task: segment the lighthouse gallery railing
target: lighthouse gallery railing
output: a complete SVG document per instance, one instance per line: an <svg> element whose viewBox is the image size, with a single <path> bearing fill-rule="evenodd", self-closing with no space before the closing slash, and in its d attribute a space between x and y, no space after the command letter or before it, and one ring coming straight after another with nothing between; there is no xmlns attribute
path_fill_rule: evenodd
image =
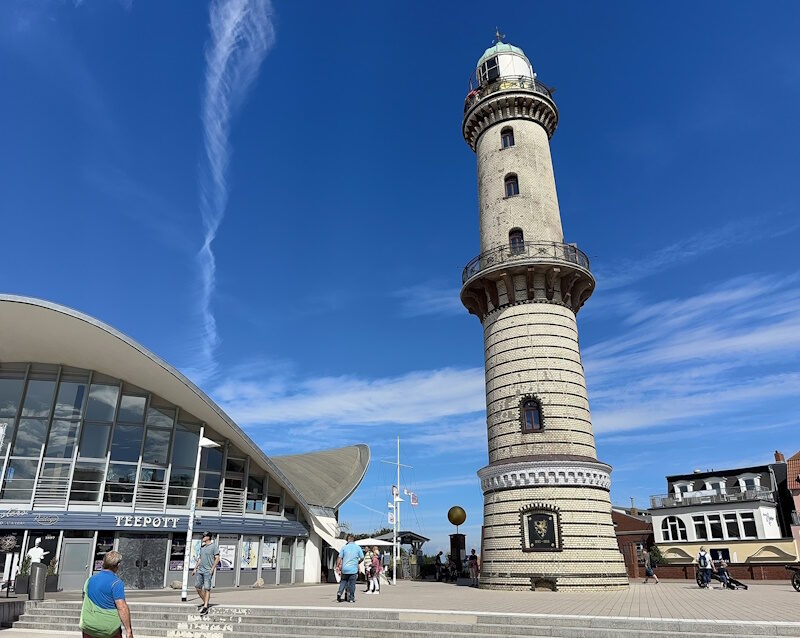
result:
<svg viewBox="0 0 800 638"><path fill-rule="evenodd" d="M589 271L589 257L574 245L552 242L521 242L512 244L498 246L482 253L468 262L462 274L462 284L481 271L496 265L508 262L521 261L551 263L555 261L573 263Z"/></svg>

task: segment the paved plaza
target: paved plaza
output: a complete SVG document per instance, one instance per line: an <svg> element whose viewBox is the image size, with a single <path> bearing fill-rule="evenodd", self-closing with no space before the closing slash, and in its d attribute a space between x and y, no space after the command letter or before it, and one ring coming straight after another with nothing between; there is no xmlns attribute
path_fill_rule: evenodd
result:
<svg viewBox="0 0 800 638"><path fill-rule="evenodd" d="M800 593L795 592L788 579L784 581L757 581L749 584L751 589L734 591L718 589L702 590L692 581L662 581L659 585L635 583L625 591L568 593L562 592L506 592L469 588L464 580L464 586L426 581L401 581L395 586L384 586L380 595L368 595L359 590L356 604L347 606L365 609L414 610L511 614L534 614L647 618L800 622ZM254 589L246 588L213 590L212 604L249 606L344 607L335 601L336 585L320 584L316 585ZM172 591L130 592L127 597L132 602L140 601L174 603L180 601L180 593ZM58 594L50 597L76 601L80 594ZM195 603L196 593L192 589L189 602Z"/></svg>

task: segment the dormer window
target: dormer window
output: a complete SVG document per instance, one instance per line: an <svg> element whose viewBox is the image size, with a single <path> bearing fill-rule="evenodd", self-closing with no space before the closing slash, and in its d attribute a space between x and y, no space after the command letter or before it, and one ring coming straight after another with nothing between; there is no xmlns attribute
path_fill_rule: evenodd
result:
<svg viewBox="0 0 800 638"><path fill-rule="evenodd" d="M519 187L518 182L517 175L512 173L506 176L504 180L505 190L505 197L508 198L519 195Z"/></svg>
<svg viewBox="0 0 800 638"><path fill-rule="evenodd" d="M512 147L515 145L514 134L512 127L506 127L501 130L501 138L502 148L504 149Z"/></svg>
<svg viewBox="0 0 800 638"><path fill-rule="evenodd" d="M738 476L738 481L742 491L755 490L762 489L761 484L761 476L758 474L753 474L749 473Z"/></svg>
<svg viewBox="0 0 800 638"><path fill-rule="evenodd" d="M705 489L714 491L723 496L726 492L726 483L724 479L716 478L710 478L705 481Z"/></svg>
<svg viewBox="0 0 800 638"><path fill-rule="evenodd" d="M693 491L693 487L692 483L688 482L681 482L673 484L673 489L676 496L679 500L685 495Z"/></svg>

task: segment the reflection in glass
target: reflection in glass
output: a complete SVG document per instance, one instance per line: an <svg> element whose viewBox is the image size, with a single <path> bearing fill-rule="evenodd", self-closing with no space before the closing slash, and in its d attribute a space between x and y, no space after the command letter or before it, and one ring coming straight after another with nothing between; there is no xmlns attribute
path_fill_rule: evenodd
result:
<svg viewBox="0 0 800 638"><path fill-rule="evenodd" d="M80 456L91 458L104 458L106 455L111 428L110 424L84 423L80 446Z"/></svg>
<svg viewBox="0 0 800 638"><path fill-rule="evenodd" d="M175 440L173 446L172 462L173 466L194 468L196 461L199 442L199 431L185 429L187 426L179 424L175 431Z"/></svg>
<svg viewBox="0 0 800 638"><path fill-rule="evenodd" d="M44 442L47 426L47 420L43 419L20 419L16 437L12 451L12 456L19 456L38 457L41 453L41 448Z"/></svg>
<svg viewBox="0 0 800 638"><path fill-rule="evenodd" d="M22 388L24 383L24 379L0 378L0 416L15 416L17 411L22 392Z"/></svg>
<svg viewBox="0 0 800 638"><path fill-rule="evenodd" d="M246 510L252 512L261 513L263 509L263 500L264 496L263 489L263 477L249 476L247 493Z"/></svg>
<svg viewBox="0 0 800 638"><path fill-rule="evenodd" d="M138 461L140 452L144 428L139 425L123 425L118 423L115 427L114 430L111 448L111 461L127 461L134 462Z"/></svg>
<svg viewBox="0 0 800 638"><path fill-rule="evenodd" d="M0 418L0 456L5 454L8 444L13 441L14 433L14 426L15 418L11 417L12 418Z"/></svg>
<svg viewBox="0 0 800 638"><path fill-rule="evenodd" d="M156 468L150 468L142 467L140 474L140 482L145 483L164 483L165 479L165 470Z"/></svg>
<svg viewBox="0 0 800 638"><path fill-rule="evenodd" d="M201 461L200 465L201 469L206 470L221 471L222 467L223 453L220 448L203 448L201 454Z"/></svg>
<svg viewBox="0 0 800 638"><path fill-rule="evenodd" d="M99 384L92 384L90 389L88 402L86 410L86 420L109 421L113 420L120 388L118 386Z"/></svg>
<svg viewBox="0 0 800 638"><path fill-rule="evenodd" d="M147 411L147 425L152 425L160 427L172 427L174 422L175 410L169 408L159 407L155 407L151 405Z"/></svg>
<svg viewBox="0 0 800 638"><path fill-rule="evenodd" d="M52 458L71 458L73 454L78 430L78 422L61 420L54 420L51 426L47 441L45 453L45 457Z"/></svg>
<svg viewBox="0 0 800 638"><path fill-rule="evenodd" d="M193 470L177 470L173 468L169 479L168 505L178 507L188 507L193 480Z"/></svg>
<svg viewBox="0 0 800 638"><path fill-rule="evenodd" d="M103 476L104 466L99 464L91 463L84 463L78 462L75 466L71 488L70 497L70 501L94 502L98 500Z"/></svg>
<svg viewBox="0 0 800 638"><path fill-rule="evenodd" d="M22 412L22 416L37 417L49 417L55 389L55 381L41 380L29 380Z"/></svg>
<svg viewBox="0 0 800 638"><path fill-rule="evenodd" d="M34 480L38 464L38 460L29 460L11 459L7 468L1 498L12 500L28 500L31 498Z"/></svg>
<svg viewBox="0 0 800 638"><path fill-rule="evenodd" d="M198 487L198 492L197 507L206 508L210 508L217 509L219 503L218 499L219 495L220 475L213 473L201 473L199 478Z"/></svg>
<svg viewBox="0 0 800 638"><path fill-rule="evenodd" d="M144 419L144 412L146 401L146 397L123 395L120 402L120 406L117 420L120 421L134 423L142 423Z"/></svg>
<svg viewBox="0 0 800 638"><path fill-rule="evenodd" d="M104 502L132 503L133 496L136 479L136 465L110 464L106 480Z"/></svg>
<svg viewBox="0 0 800 638"><path fill-rule="evenodd" d="M39 484L42 485L42 479L60 479L66 481L69 479L70 467L71 463L59 463L45 462L42 467Z"/></svg>
<svg viewBox="0 0 800 638"><path fill-rule="evenodd" d="M54 416L57 418L65 418L69 419L76 418L80 418L82 406L86 391L86 383L66 382L62 381L59 386Z"/></svg>
<svg viewBox="0 0 800 638"><path fill-rule="evenodd" d="M171 430L148 428L146 435L144 450L142 454L142 461L145 463L151 463L155 464L166 465L168 455Z"/></svg>

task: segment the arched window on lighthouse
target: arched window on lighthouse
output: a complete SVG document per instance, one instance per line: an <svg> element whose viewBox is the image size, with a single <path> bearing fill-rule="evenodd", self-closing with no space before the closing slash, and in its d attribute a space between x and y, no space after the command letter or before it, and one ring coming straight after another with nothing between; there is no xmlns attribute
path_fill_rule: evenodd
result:
<svg viewBox="0 0 800 638"><path fill-rule="evenodd" d="M522 433L531 433L543 430L543 422L540 403L535 399L526 399L521 403L522 429Z"/></svg>
<svg viewBox="0 0 800 638"><path fill-rule="evenodd" d="M501 130L501 140L503 149L515 146L514 133L512 127L506 127Z"/></svg>
<svg viewBox="0 0 800 638"><path fill-rule="evenodd" d="M504 181L505 185L505 197L507 198L515 196L519 194L519 187L518 182L517 175L512 173L506 176Z"/></svg>
<svg viewBox="0 0 800 638"><path fill-rule="evenodd" d="M518 228L513 228L509 233L509 242L510 250L512 255L518 255L524 252L524 238L522 229Z"/></svg>

